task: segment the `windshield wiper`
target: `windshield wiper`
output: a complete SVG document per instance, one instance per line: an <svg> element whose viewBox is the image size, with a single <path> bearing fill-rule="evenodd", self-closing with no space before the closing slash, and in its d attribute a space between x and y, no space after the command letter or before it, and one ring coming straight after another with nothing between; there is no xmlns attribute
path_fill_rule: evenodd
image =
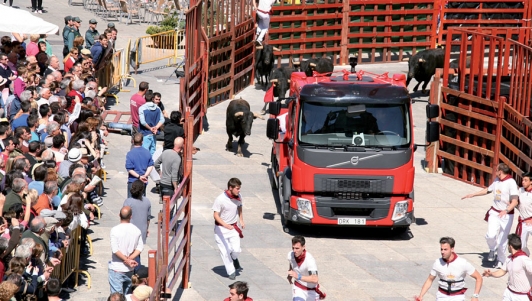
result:
<svg viewBox="0 0 532 301"><path fill-rule="evenodd" d="M300 141L299 143L302 147L306 147L323 148L327 148L331 146L327 144L317 144L311 143Z"/></svg>

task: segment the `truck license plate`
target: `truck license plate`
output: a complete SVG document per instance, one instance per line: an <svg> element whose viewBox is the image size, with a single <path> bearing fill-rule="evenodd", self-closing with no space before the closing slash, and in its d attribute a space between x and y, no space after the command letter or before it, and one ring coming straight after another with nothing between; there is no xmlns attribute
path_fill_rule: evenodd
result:
<svg viewBox="0 0 532 301"><path fill-rule="evenodd" d="M366 225L366 219L364 218L338 218L338 225Z"/></svg>

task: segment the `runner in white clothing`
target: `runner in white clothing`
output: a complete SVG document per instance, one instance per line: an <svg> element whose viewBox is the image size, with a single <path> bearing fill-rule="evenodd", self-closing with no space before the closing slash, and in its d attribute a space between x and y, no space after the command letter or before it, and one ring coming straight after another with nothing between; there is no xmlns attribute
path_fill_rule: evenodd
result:
<svg viewBox="0 0 532 301"><path fill-rule="evenodd" d="M483 276L499 278L507 274L508 274L508 280L507 287L503 295L503 301L529 301L531 291L532 273L532 259L529 258L526 253L521 250L521 240L519 236L515 234L510 234L508 237L508 250L510 254L502 268L494 271L486 270L483 272Z"/></svg>
<svg viewBox="0 0 532 301"><path fill-rule="evenodd" d="M318 271L316 262L314 258L305 248L305 237L297 235L292 238L292 251L288 253L289 269L287 278L292 287L293 301L315 301L325 299L326 295L319 290L318 277Z"/></svg>
<svg viewBox="0 0 532 301"><path fill-rule="evenodd" d="M213 214L215 222L214 232L215 234L215 240L219 248L222 259L228 275L231 280L236 279L236 270L241 268L238 260L238 256L241 252L240 243L240 239L243 238L242 232L237 223L239 220L242 229L246 228L245 227L242 210L242 199L240 195L241 181L237 178L231 178L228 182L228 189L218 196L215 200L212 208L214 212Z"/></svg>
<svg viewBox="0 0 532 301"><path fill-rule="evenodd" d="M465 286L465 276L469 275L476 280L474 293L470 299L474 301L478 300L480 291L482 286L482 277L468 261L454 253L455 240L450 237L444 237L440 239L440 248L442 257L436 260L428 277L423 286L419 295L415 297L416 301L421 301L426 293L430 288L435 278L439 277L439 285L437 295L436 293L437 300L456 301L461 301L465 300L465 293L467 289Z"/></svg>
<svg viewBox="0 0 532 301"><path fill-rule="evenodd" d="M520 214L518 220L518 224L516 228L516 234L520 236L522 243L522 249L527 255L531 255L527 246L528 240L529 235L532 234L532 172L527 172L522 175L522 186L524 187L519 188L519 204L517 208Z"/></svg>
<svg viewBox="0 0 532 301"><path fill-rule="evenodd" d="M262 42L265 36L268 31L270 23L270 16L272 13L272 6L277 0L259 0L258 7L255 0L253 0L253 4L254 8L257 12L256 12L258 19L258 24L256 32L256 38L255 40L259 46L262 46Z"/></svg>
<svg viewBox="0 0 532 301"><path fill-rule="evenodd" d="M494 202L490 209L486 212L485 220L488 221L488 230L485 236L489 249L488 261L495 261L496 257L498 258L497 268L502 266L506 257L505 248L507 241L507 237L510 232L512 226L514 214L514 209L518 204L518 195L519 193L517 184L510 174L510 168L505 163L500 163L497 168L496 177L494 181L489 187L468 195L461 198L464 199L488 194L493 192L494 196Z"/></svg>

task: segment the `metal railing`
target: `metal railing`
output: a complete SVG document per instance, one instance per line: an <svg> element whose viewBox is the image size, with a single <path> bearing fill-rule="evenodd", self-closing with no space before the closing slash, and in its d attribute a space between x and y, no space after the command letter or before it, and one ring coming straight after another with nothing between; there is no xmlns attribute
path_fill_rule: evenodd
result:
<svg viewBox="0 0 532 301"><path fill-rule="evenodd" d="M52 277L57 278L62 284L75 272L75 287L79 286L78 285L78 277L80 273L87 277L87 285L90 290L91 286L91 278L90 274L86 271L79 268L80 263L81 241L81 227L77 227L74 231L71 232L71 236L70 243L68 248L62 248L61 253L62 251L63 256L60 265L55 267L52 273Z"/></svg>
<svg viewBox="0 0 532 301"><path fill-rule="evenodd" d="M170 31L163 32L155 34L143 36L136 39L133 45L134 51L135 72L137 72L138 68L141 64L149 63L161 60L168 59L167 65L175 64L180 57L183 57L183 52L185 48L185 30L172 30Z"/></svg>

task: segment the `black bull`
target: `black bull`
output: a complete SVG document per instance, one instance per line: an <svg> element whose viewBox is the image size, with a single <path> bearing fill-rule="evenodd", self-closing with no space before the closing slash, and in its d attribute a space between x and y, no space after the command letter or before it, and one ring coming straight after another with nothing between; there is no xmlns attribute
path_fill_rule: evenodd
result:
<svg viewBox="0 0 532 301"><path fill-rule="evenodd" d="M422 92L426 94L426 88L437 68L444 68L444 49L428 49L416 53L415 55L410 58L409 63L409 69L406 84L407 88L412 78L416 79L417 83L413 90L415 93L418 89L419 86L423 81Z"/></svg>
<svg viewBox="0 0 532 301"><path fill-rule="evenodd" d="M242 146L245 142L245 136L250 135L253 121L256 118L264 119L256 113L251 112L249 103L241 98L239 99L233 99L229 104L227 108L226 115L226 129L228 136L228 141L226 147L227 151L232 151L233 134L235 137L239 137L238 144L237 156L243 156L242 151Z"/></svg>

